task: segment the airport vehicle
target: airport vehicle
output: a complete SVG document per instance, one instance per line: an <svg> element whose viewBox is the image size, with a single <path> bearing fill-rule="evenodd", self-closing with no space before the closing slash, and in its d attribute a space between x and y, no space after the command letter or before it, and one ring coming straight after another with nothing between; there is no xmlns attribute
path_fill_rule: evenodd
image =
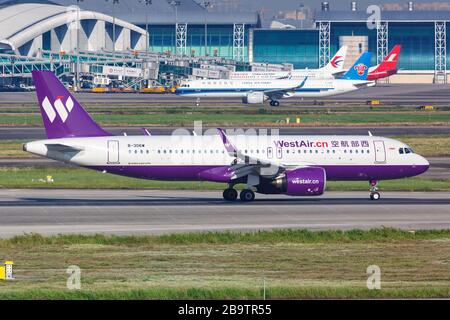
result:
<svg viewBox="0 0 450 320"><path fill-rule="evenodd" d="M398 60L401 50L401 45L395 45L391 51L383 60L379 65L370 68L368 73L367 80L373 81L380 79L385 78L397 73L398 69L397 68Z"/></svg>
<svg viewBox="0 0 450 320"><path fill-rule="evenodd" d="M291 71L262 72L231 72L229 78L231 80L253 80L257 79L261 80L288 79L298 80L307 77L310 79L333 79L344 74L343 67L345 62L347 51L347 46L342 46L338 51L331 59L327 65L318 69L295 69Z"/></svg>
<svg viewBox="0 0 450 320"><path fill-rule="evenodd" d="M230 97L241 98L244 104L261 104L270 99L270 106L279 106L279 100L292 97L313 98L321 98L351 92L374 84L366 80L370 64L372 54L366 51L345 74L341 79L330 79L326 80L312 79L305 77L302 81L289 79L265 80L198 80L185 82L176 90L176 94L182 96L189 96L194 98L211 97L219 98L226 97Z"/></svg>
<svg viewBox="0 0 450 320"><path fill-rule="evenodd" d="M318 196L324 193L327 180L369 181L370 185L370 198L377 201L380 197L377 188L378 181L415 176L425 172L429 166L428 161L402 142L382 137L369 136L321 136L229 135L219 128L213 135L189 135L153 136L148 134L141 136L113 136L99 126L50 71L32 71L44 126L48 139L24 144L24 151L52 159L102 172L143 179L164 180L212 181L229 184L223 193L224 200L233 201L239 196L234 186L242 183L247 186L240 194L241 201L251 201L255 199L255 191L264 194L284 194L292 196Z"/></svg>

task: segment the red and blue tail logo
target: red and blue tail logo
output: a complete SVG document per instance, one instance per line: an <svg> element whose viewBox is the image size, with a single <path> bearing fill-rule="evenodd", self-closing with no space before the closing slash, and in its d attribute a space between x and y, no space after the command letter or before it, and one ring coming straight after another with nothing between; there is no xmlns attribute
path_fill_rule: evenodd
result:
<svg viewBox="0 0 450 320"><path fill-rule="evenodd" d="M339 68L341 64L343 61L342 56L336 56L330 61L330 65L331 64L333 68Z"/></svg>
<svg viewBox="0 0 450 320"><path fill-rule="evenodd" d="M364 52L359 58L350 69L346 72L342 78L342 79L351 80L366 80L372 56L372 53L368 52Z"/></svg>
<svg viewBox="0 0 450 320"><path fill-rule="evenodd" d="M359 63L361 64L359 64L355 66L354 67L354 68L358 74L359 76L363 76L365 72L368 68L365 64Z"/></svg>

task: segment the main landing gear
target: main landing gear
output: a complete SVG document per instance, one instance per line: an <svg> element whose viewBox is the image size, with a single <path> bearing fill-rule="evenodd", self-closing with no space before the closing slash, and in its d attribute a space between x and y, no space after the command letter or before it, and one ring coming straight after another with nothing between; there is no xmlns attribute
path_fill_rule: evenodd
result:
<svg viewBox="0 0 450 320"><path fill-rule="evenodd" d="M245 189L241 191L240 196L241 201L246 202L250 202L254 200L255 198L255 194L252 190L248 189Z"/></svg>
<svg viewBox="0 0 450 320"><path fill-rule="evenodd" d="M368 183L370 183L370 199L373 200L379 200L380 198L381 197L379 192L377 192L378 188L378 181L376 180L372 180Z"/></svg>
<svg viewBox="0 0 450 320"><path fill-rule="evenodd" d="M226 201L230 201L231 202L237 200L238 196L238 192L235 189L231 188L227 188L229 189L225 189L223 193L223 197ZM255 194L252 190L248 189L245 189L240 192L240 197L241 201L246 202L250 202L254 200L255 198Z"/></svg>
<svg viewBox="0 0 450 320"><path fill-rule="evenodd" d="M270 102L270 106L274 107L278 107L280 104L280 102L276 100L271 100Z"/></svg>
<svg viewBox="0 0 450 320"><path fill-rule="evenodd" d="M234 201L236 200L238 196L238 192L234 189L230 188L229 189L225 189L223 192L223 198L227 201Z"/></svg>

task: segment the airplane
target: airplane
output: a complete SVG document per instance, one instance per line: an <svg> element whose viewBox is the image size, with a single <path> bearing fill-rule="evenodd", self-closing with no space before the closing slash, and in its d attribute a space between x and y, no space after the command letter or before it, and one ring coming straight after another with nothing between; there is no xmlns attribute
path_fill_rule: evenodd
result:
<svg viewBox="0 0 450 320"><path fill-rule="evenodd" d="M370 68L368 73L367 80L372 81L388 77L392 75L397 73L398 69L397 68L398 60L401 50L401 45L395 45L391 51L383 60L379 65Z"/></svg>
<svg viewBox="0 0 450 320"><path fill-rule="evenodd" d="M318 196L324 193L327 181L369 181L371 200L379 200L378 181L416 176L426 171L429 167L428 161L413 151L408 145L396 140L373 136L324 136L230 135L220 128L211 135L177 135L155 136L146 134L141 136L113 136L98 125L51 71L33 71L32 75L36 86L36 91L47 139L25 143L22 150L33 154L101 172L136 178L169 181L209 181L227 184L222 197L227 201L235 201L239 195L234 187L238 184L246 184L239 196L242 201L249 202L255 200L255 191L264 194L282 194L292 196Z"/></svg>
<svg viewBox="0 0 450 320"><path fill-rule="evenodd" d="M295 69L291 71L262 72L232 72L228 79L233 80L250 80L261 79L265 80L269 79L273 80L278 79L302 79L306 77L310 79L334 79L338 75L342 75L347 52L347 46L342 46L325 67L317 69Z"/></svg>
<svg viewBox="0 0 450 320"><path fill-rule="evenodd" d="M375 83L366 80L370 64L372 54L365 51L349 70L345 73L341 79L324 79L324 80L304 78L302 82L290 79L283 80L197 80L184 82L176 90L177 95L197 98L206 97L213 97L217 98L230 97L241 98L244 104L261 104L270 99L270 105L275 107L280 105L278 100L286 98L296 97L309 98L321 98L351 92L367 86L371 86Z"/></svg>

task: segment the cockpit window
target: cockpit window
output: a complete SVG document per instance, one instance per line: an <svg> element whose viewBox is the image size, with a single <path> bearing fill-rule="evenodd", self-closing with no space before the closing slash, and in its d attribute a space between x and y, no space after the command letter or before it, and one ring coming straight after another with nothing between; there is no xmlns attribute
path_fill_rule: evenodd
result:
<svg viewBox="0 0 450 320"><path fill-rule="evenodd" d="M399 151L400 154L410 154L414 153L413 149L409 148L400 148Z"/></svg>

